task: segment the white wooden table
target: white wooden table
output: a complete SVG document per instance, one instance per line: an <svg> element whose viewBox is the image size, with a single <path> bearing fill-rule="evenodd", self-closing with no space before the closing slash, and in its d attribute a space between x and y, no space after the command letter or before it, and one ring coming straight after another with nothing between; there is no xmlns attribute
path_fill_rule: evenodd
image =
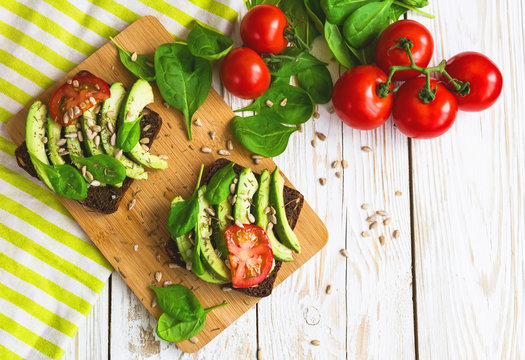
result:
<svg viewBox="0 0 525 360"><path fill-rule="evenodd" d="M391 121L376 131L362 132L352 130L328 112L329 105L319 107L320 118L306 124L304 132L294 135L286 153L275 160L329 227L330 239L325 249L283 284L198 353L185 355L174 346L158 339L155 334L155 322L117 274L113 274L88 319L69 348L63 359L228 359L255 359L259 348L264 359L362 359L366 358L387 359L493 359L525 357L525 169L525 47L525 7L520 0L431 0L428 11L436 15L435 21L410 15L428 26L435 38L434 64L461 51L477 50L491 57L503 71L504 93L494 107L482 113L460 113L452 130L438 139L429 141L411 141L394 129ZM359 207L368 202L374 210L387 210L392 216L393 222L370 239L359 236L366 226L367 212ZM346 158L350 165L339 180L329 163ZM311 146L315 130L327 134L327 139ZM240 107L240 101L226 94L225 99L234 109ZM347 248L350 255L348 261L339 254L340 248ZM399 228L401 236L395 240L390 234ZM386 238L383 246L377 238L384 231ZM375 150L369 154L360 149L365 145ZM327 183L323 188L317 180L327 177ZM320 340L320 347L309 344L312 339ZM220 82L215 78L215 88L221 92ZM328 284L333 288L331 294L324 293Z"/></svg>

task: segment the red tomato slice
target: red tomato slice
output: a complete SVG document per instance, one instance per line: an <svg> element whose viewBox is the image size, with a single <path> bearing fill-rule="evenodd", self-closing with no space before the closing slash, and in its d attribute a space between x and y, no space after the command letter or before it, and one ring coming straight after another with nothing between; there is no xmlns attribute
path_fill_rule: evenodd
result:
<svg viewBox="0 0 525 360"><path fill-rule="evenodd" d="M228 248L232 274L232 286L238 288L247 288L258 284L266 278L272 268L273 260L273 253L268 236L261 227L251 224L244 224L244 229L236 225L232 225L226 229L225 234Z"/></svg>
<svg viewBox="0 0 525 360"><path fill-rule="evenodd" d="M66 126L74 122L84 111L109 98L110 94L109 87L104 80L92 75L75 76L56 90L52 96L49 104L50 114L53 119L62 126Z"/></svg>

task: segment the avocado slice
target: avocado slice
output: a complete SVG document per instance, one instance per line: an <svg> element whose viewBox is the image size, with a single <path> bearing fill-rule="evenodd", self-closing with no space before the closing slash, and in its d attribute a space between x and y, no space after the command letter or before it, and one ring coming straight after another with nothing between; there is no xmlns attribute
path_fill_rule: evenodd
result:
<svg viewBox="0 0 525 360"><path fill-rule="evenodd" d="M198 191L198 198L199 208L197 224L195 231L195 237L196 247L199 247L205 267L213 276L226 281L231 281L231 274L230 270L225 263L217 254L211 242L211 237L212 233L210 224L211 222L211 218L206 209L211 206L205 198L206 186L202 186Z"/></svg>
<svg viewBox="0 0 525 360"><path fill-rule="evenodd" d="M113 156L120 150L117 147L111 144L111 138L117 130L118 111L126 95L126 91L122 83L113 83L110 88L111 97L103 102L99 120L101 128L100 136L102 145L106 153ZM121 155L119 159L126 169L126 176L131 178L140 180L149 178L147 174L142 166L132 161L124 155Z"/></svg>
<svg viewBox="0 0 525 360"><path fill-rule="evenodd" d="M300 245L296 236L289 224L286 216L283 193L284 189L284 178L280 175L278 166L271 175L270 188L270 204L275 209L276 213L277 224L274 225L275 230L280 240L288 247L298 253L300 253Z"/></svg>
<svg viewBox="0 0 525 360"><path fill-rule="evenodd" d="M78 137L69 137L66 135L74 134L78 134L78 129L75 122L65 127L65 135L67 140L68 150L69 154L78 157L84 157L81 145ZM73 159L72 162L78 169L81 169L83 165Z"/></svg>
<svg viewBox="0 0 525 360"><path fill-rule="evenodd" d="M92 139L88 138L88 130L91 131L90 127L97 125L96 115L93 108L90 108L83 113L80 117L81 126L83 135L83 139L84 147L88 155L91 156L102 154L105 154L100 143L97 145L94 138Z"/></svg>
<svg viewBox="0 0 525 360"><path fill-rule="evenodd" d="M62 165L65 164L65 161L60 154L59 156L58 150L60 147L57 143L61 138L62 126L55 121L48 114L47 121L47 127L46 132L48 140L47 146L48 148L48 153L49 159L54 166Z"/></svg>
<svg viewBox="0 0 525 360"><path fill-rule="evenodd" d="M225 230L234 222L226 217L231 214L232 210L232 206L229 198L228 198L213 207L216 214L217 220L214 222L212 238L214 242L215 248L219 251L221 255L221 259L225 260L229 254L224 236Z"/></svg>
<svg viewBox="0 0 525 360"><path fill-rule="evenodd" d="M36 158L45 164L50 164L46 153L45 144L42 140L46 135L47 108L42 102L38 101L32 104L28 112L26 123L26 144L29 155ZM55 191L55 190L43 165L37 161L33 161L33 164L38 176L42 182L52 190Z"/></svg>
<svg viewBox="0 0 525 360"><path fill-rule="evenodd" d="M190 239L190 232L184 235L175 239L174 240L178 248L182 258L185 263L193 262L193 247L192 243ZM197 275L200 279L209 283L221 284L225 284L231 282L228 280L224 280L220 279L205 271L203 274ZM179 202L183 201L182 197L178 196L172 200L171 207L175 206ZM192 267L192 273L193 271L193 265Z"/></svg>
<svg viewBox="0 0 525 360"><path fill-rule="evenodd" d="M291 250L277 240L272 228L268 228L268 214L266 210L269 206L270 180L271 175L269 171L265 169L261 173L259 180L259 188L254 198L254 210L256 221L255 225L259 226L265 230L270 242L273 252L274 258L279 259L277 260L288 262L293 261L292 250Z"/></svg>
<svg viewBox="0 0 525 360"><path fill-rule="evenodd" d="M124 106L121 106L120 119L121 123L126 122L134 122L140 115L145 106L146 106L154 101L153 91L150 84L146 81L142 79L138 79L134 84L127 95L124 101ZM167 161L144 150L140 143L137 143L133 149L129 153L130 157L136 162L145 167L156 169L164 169L168 167Z"/></svg>
<svg viewBox="0 0 525 360"><path fill-rule="evenodd" d="M243 224L247 224L251 223L248 216L250 210L252 199L258 188L258 183L256 178L251 169L245 168L240 172L237 186L236 199L234 206L234 218L239 221Z"/></svg>

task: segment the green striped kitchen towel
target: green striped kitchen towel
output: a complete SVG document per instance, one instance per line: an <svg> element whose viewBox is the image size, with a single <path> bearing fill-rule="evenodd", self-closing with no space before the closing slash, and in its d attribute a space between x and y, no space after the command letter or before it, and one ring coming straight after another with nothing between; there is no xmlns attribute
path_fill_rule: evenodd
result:
<svg viewBox="0 0 525 360"><path fill-rule="evenodd" d="M44 185L29 176L17 166L14 156L15 147L6 134L5 127L9 118L45 89L131 23L144 15L155 15L174 36L184 39L194 18L225 33L231 32L238 10L244 5L242 0L76 0L71 2L64 0L0 0L0 359L57 359L61 357L68 342L75 335L79 324L89 313L98 293L102 290L112 269L64 207Z"/></svg>

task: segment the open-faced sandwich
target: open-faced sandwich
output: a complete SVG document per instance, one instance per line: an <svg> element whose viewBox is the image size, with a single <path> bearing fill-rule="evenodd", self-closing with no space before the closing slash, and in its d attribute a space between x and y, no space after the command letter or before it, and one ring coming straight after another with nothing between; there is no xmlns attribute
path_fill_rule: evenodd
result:
<svg viewBox="0 0 525 360"><path fill-rule="evenodd" d="M147 81L139 79L127 93L122 83L115 83L110 86L101 79L86 71L82 71L56 90L51 99L48 107L38 100L30 107L27 117L25 142L20 145L15 152L18 164L30 174L38 178L52 190L65 197L80 201L85 206L104 213L111 213L117 210L125 192L130 186L134 179L143 180L148 178L147 169L163 169L167 167L166 156L158 156L151 154L149 150L162 125L160 115L145 106L154 101L152 88Z"/></svg>
<svg viewBox="0 0 525 360"><path fill-rule="evenodd" d="M201 173L194 195L184 201L180 196L173 199L168 224L173 241L169 242L167 250L173 261L191 271L202 280L210 283L223 284L255 297L264 297L270 295L277 274L283 262L293 261L293 251L300 253L300 244L293 230L296 224L303 205L304 198L298 191L284 185L284 180L277 167L272 172L265 170L258 174L224 159L219 159L209 168L201 187L200 182Z"/></svg>

